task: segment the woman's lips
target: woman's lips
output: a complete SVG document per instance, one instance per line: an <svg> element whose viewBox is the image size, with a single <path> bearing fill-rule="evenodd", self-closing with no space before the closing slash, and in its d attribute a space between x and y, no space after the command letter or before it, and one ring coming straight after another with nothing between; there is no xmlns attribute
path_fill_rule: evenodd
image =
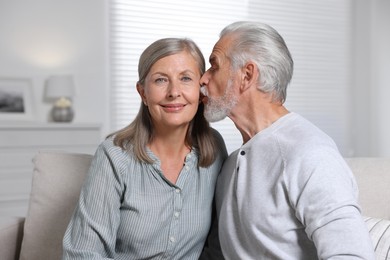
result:
<svg viewBox="0 0 390 260"><path fill-rule="evenodd" d="M161 105L165 111L172 112L176 112L182 110L185 106L185 104L164 104L166 105Z"/></svg>

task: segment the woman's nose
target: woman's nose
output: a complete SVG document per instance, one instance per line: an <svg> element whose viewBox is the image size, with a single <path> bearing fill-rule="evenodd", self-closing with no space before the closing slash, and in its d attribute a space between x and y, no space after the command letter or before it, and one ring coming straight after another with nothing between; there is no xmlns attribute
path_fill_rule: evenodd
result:
<svg viewBox="0 0 390 260"><path fill-rule="evenodd" d="M179 97L181 94L181 90L179 84L175 82L170 82L168 90L168 97L173 98Z"/></svg>

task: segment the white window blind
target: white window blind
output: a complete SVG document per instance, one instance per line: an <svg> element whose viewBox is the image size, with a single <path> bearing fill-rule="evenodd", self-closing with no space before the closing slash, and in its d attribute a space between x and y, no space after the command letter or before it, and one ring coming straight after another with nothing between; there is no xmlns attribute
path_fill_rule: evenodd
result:
<svg viewBox="0 0 390 260"><path fill-rule="evenodd" d="M222 28L234 21L243 20L261 21L269 24L279 31L284 38L292 54L295 64L293 79L288 89L286 105L289 110L300 113L334 138L344 156L352 153L349 136L350 130L351 55L350 50L352 25L351 20L352 0L281 0L277 1L269 0L212 0L185 1L177 0L146 0L142 1L128 0L111 0L110 5L110 56L111 130L116 130L123 127L132 121L139 109L140 99L136 90L138 58L143 50L151 43L159 38L172 37L187 37L193 39L200 47L207 60ZM223 134L229 153L241 146L241 136L229 118L211 125Z"/></svg>

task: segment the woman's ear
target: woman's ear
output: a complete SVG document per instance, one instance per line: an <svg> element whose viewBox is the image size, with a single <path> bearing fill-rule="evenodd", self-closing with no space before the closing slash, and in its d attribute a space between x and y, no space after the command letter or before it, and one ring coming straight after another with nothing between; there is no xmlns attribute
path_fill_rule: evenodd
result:
<svg viewBox="0 0 390 260"><path fill-rule="evenodd" d="M143 103L147 106L147 99L146 99L144 87L139 83L137 83L137 90L141 98Z"/></svg>

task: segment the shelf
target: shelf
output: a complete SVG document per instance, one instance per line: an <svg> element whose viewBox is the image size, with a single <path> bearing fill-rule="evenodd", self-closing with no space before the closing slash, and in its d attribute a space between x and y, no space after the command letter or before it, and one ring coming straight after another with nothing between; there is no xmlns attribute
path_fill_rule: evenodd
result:
<svg viewBox="0 0 390 260"><path fill-rule="evenodd" d="M16 129L20 130L33 129L99 129L101 128L101 124L95 123L70 123L40 122L0 122L0 130L3 129Z"/></svg>
<svg viewBox="0 0 390 260"><path fill-rule="evenodd" d="M80 153L93 154L101 141L101 125L94 123L50 123L28 122L0 122L0 214L25 214L28 203L28 196L30 192L33 167L32 158L40 151L48 151L48 150Z"/></svg>

